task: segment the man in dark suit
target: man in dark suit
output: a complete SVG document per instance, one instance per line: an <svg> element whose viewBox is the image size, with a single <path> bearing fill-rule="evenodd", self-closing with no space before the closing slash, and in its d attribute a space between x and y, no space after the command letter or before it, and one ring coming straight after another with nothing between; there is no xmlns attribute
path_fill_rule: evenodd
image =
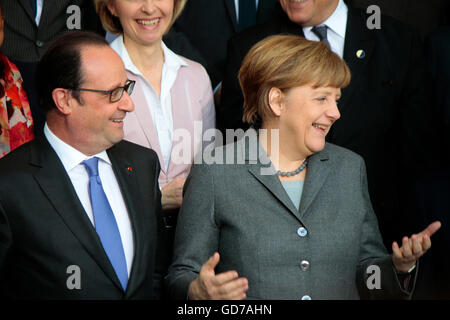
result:
<svg viewBox="0 0 450 320"><path fill-rule="evenodd" d="M390 248L392 243L404 231L396 229L401 220L404 207L401 201L405 189L409 188L411 180L439 161L439 157L429 157L429 150L436 150L437 141L433 139L432 126L427 114L430 102L426 94L426 67L421 45L417 36L401 23L385 16L381 16L381 29L369 29L367 25L368 14L348 6L341 0L321 0L297 2L286 0L280 0L284 13L265 24L248 29L233 37L229 42L227 60L223 84L221 105L217 113L217 126L224 132L226 128L247 128L242 122L242 107L243 99L237 77L242 60L251 47L260 40L270 35L285 33L302 35L311 40L320 40L318 29L313 27L326 26L326 37L321 41L327 41L333 50L346 61L351 71L352 77L350 85L342 91L342 97L338 103L342 117L333 127L327 137L328 141L352 150L362 156L366 162L370 194L374 209L377 214L385 245Z"/></svg>
<svg viewBox="0 0 450 320"><path fill-rule="evenodd" d="M431 221L439 220L443 226L439 232L437 232L433 239L433 246L428 255L424 256L420 264L420 271L417 278L416 287L413 299L450 299L450 275L448 271L450 267L450 232L449 228L450 222L450 200L448 195L450 194L450 167L449 166L422 178L414 185L408 207L411 214L415 219L410 222L410 230L426 225Z"/></svg>
<svg viewBox="0 0 450 320"><path fill-rule="evenodd" d="M254 1L256 0L217 0L213 1L209 0L188 0L183 11L172 27L169 33L165 36L164 41L169 47L177 53L198 62L202 63L206 69L211 79L212 84L214 89L222 80L225 66L226 51L226 47L228 39L239 31L243 29L242 20L240 25L236 7L236 3ZM281 11L276 0L257 0L256 16L253 21L254 24L259 24L267 21L276 12Z"/></svg>
<svg viewBox="0 0 450 320"><path fill-rule="evenodd" d="M55 38L64 31L75 29L91 30L103 35L104 33L101 23L96 13L91 0L60 0L56 1L46 0L41 1L35 0L0 0L3 10L5 25L5 38L1 51L18 67L24 81L24 88L27 93L33 115L35 132L37 135L42 130L46 117L40 109L36 94L35 81L36 64Z"/></svg>
<svg viewBox="0 0 450 320"><path fill-rule="evenodd" d="M40 61L37 69L40 100L47 116L43 135L0 160L0 292L6 298L47 299L145 299L160 298L162 290L162 280L170 261L161 212L161 194L158 187L159 163L155 152L123 140L123 118L135 107L130 97L134 83L128 80L121 58L111 49L103 38L94 34L80 31L67 34L54 43Z"/></svg>
<svg viewBox="0 0 450 320"><path fill-rule="evenodd" d="M395 18L416 29L424 39L431 33L437 30L441 27L449 25L450 4L448 0L430 0L426 1L408 0L348 0L349 4L355 7L365 10L372 5L377 5L383 14Z"/></svg>

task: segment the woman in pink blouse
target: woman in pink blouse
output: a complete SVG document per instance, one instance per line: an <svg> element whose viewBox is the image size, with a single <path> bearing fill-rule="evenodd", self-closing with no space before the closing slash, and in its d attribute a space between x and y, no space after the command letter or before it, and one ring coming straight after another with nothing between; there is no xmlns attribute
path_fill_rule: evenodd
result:
<svg viewBox="0 0 450 320"><path fill-rule="evenodd" d="M33 123L30 106L25 92L22 88L22 78L16 66L0 51L0 159L11 151L34 138L33 129ZM4 21L1 8L0 6L0 47L3 42L4 34L3 30L4 26Z"/></svg>
<svg viewBox="0 0 450 320"><path fill-rule="evenodd" d="M163 35L167 32L184 7L186 0L145 0L139 1L117 0L95 0L97 11L106 30L119 36L111 43L111 47L122 57L129 79L137 81L132 98L135 105L135 111L127 115L124 126L125 139L155 150L158 154L161 167L159 182L162 194L162 210L178 210L182 200L182 189L197 151L201 151L201 143L203 134L206 130L215 126L215 114L212 90L210 80L204 68L199 64L176 54L165 46L162 40ZM194 139L194 126L202 136Z"/></svg>

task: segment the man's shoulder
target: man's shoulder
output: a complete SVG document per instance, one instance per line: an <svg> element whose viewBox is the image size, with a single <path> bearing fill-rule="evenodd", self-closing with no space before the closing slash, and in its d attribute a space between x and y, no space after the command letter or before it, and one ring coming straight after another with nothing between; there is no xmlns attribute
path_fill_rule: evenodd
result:
<svg viewBox="0 0 450 320"><path fill-rule="evenodd" d="M148 158L152 160L157 160L158 156L154 150L134 143L126 140L123 140L113 146L110 150L116 154L123 156L124 158L132 160L132 159L141 157Z"/></svg>
<svg viewBox="0 0 450 320"><path fill-rule="evenodd" d="M20 146L14 150L10 152L0 159L0 172L3 172L5 170L10 170L16 167L22 166L29 162L30 160L31 149L37 144L36 139L28 142Z"/></svg>
<svg viewBox="0 0 450 320"><path fill-rule="evenodd" d="M339 165L343 163L349 164L351 166L357 166L364 162L363 158L352 150L342 147L332 143L327 142L324 149L317 154L321 157L329 158Z"/></svg>
<svg viewBox="0 0 450 320"><path fill-rule="evenodd" d="M408 40L412 37L415 36L419 37L418 31L399 20L388 15L380 14L379 17L373 17L374 13L368 13L361 9L349 6L348 9L348 17L354 23L347 23L347 27L352 27L360 30L348 30L345 32L349 33L357 31L364 30L375 36L388 38L388 40L392 40L393 42L400 43L404 40ZM379 21L379 27L370 27L370 22Z"/></svg>
<svg viewBox="0 0 450 320"><path fill-rule="evenodd" d="M155 151L152 149L145 147L142 146L127 140L123 140L113 146L116 150L123 152L130 152L130 155L135 154L133 153L140 154L146 154L150 156L157 156Z"/></svg>

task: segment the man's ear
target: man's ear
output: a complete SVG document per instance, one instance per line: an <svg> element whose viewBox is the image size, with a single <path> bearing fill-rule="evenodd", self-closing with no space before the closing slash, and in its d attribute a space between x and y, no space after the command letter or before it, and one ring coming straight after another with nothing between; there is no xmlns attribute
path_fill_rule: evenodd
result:
<svg viewBox="0 0 450 320"><path fill-rule="evenodd" d="M268 98L268 102L271 109L275 116L279 117L280 116L283 109L283 100L284 96L282 91L279 88L273 87L269 90Z"/></svg>
<svg viewBox="0 0 450 320"><path fill-rule="evenodd" d="M73 102L73 98L71 94L70 90L61 88L55 88L52 93L52 97L55 104L58 110L65 115L67 115L71 114L72 110Z"/></svg>

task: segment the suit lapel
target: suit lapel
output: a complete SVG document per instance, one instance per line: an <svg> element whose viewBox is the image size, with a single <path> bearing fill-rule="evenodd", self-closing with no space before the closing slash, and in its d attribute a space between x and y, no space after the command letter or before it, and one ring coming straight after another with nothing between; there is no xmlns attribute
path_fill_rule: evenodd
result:
<svg viewBox="0 0 450 320"><path fill-rule="evenodd" d="M259 0L258 4L257 15L256 19L257 23L261 23L268 20L273 14L274 9L277 3L276 1L272 0Z"/></svg>
<svg viewBox="0 0 450 320"><path fill-rule="evenodd" d="M272 34L291 34L298 35L304 37L304 35L303 30L301 26L291 21L287 15L287 14L282 11L277 17L277 22L278 30Z"/></svg>
<svg viewBox="0 0 450 320"><path fill-rule="evenodd" d="M308 163L306 178L304 184L303 191L300 203L299 210L297 210L286 192L279 179L276 175L262 174L262 169L266 167L261 163L267 163L270 161L260 145L258 144L260 150L258 159L250 154L247 146L243 143L241 143L240 148L245 148L242 154L245 154L247 164L257 163L254 165L250 165L248 169L251 174L261 183L303 224L302 220L304 220L308 213L308 209L320 191L327 178L330 173L329 157L326 149L311 156ZM247 135L249 131L245 134Z"/></svg>
<svg viewBox="0 0 450 320"><path fill-rule="evenodd" d="M324 183L330 172L329 158L327 153L325 149L324 150L311 156L308 163L307 171L300 203L299 211L302 218L305 218L308 212L308 209L314 200L321 189Z"/></svg>
<svg viewBox="0 0 450 320"><path fill-rule="evenodd" d="M301 219L298 211L295 207L282 185L277 175L273 174L269 174L269 170L268 163L272 164L260 144L258 143L258 148L257 155L250 151L254 149L249 149L249 143L244 142L248 139L243 138L237 142L237 148L241 148L241 154L243 154L245 158L245 163L249 164L248 171L275 196L275 198L281 202L299 221ZM246 137L256 135L256 131L250 128L245 135ZM257 137L254 141L256 141Z"/></svg>
<svg viewBox="0 0 450 320"><path fill-rule="evenodd" d="M196 88L190 88L191 84L184 76L185 67L181 66L176 79L170 91L172 102L172 109L173 129L174 133L179 132L184 132L192 134L196 134L194 131L194 108L192 98L186 95L187 92L193 92ZM196 151L193 142L194 136L189 140L174 136L174 139L178 140L177 144L180 143L184 145L183 150L192 150L191 159L193 159ZM173 171L176 165L173 160L177 155L171 155L168 170L172 174L176 173ZM172 146L172 153L174 150L175 143ZM184 169L184 165L180 166Z"/></svg>
<svg viewBox="0 0 450 320"><path fill-rule="evenodd" d="M35 22L35 18L34 17L33 11L29 0L14 0L16 1L23 7L25 11L33 22ZM33 24L36 25L35 23ZM45 4L45 1L44 2Z"/></svg>
<svg viewBox="0 0 450 320"><path fill-rule="evenodd" d="M133 230L134 252L134 257L127 289L125 294L125 298L130 296L139 286L147 273L146 269L150 268L147 259L149 257L144 257L145 248L148 236L148 228L144 230L145 226L142 215L138 213L143 211L141 201L136 201L140 192L137 182L136 173L136 167L117 151L117 146L114 146L107 150L108 156L110 158L114 172L118 182L126 205Z"/></svg>
<svg viewBox="0 0 450 320"><path fill-rule="evenodd" d="M146 101L144 93L142 88L140 85L136 85L133 94L133 101L140 102L135 104L135 109L136 117L142 130L144 133L151 149L152 149L158 154L158 158L160 162L161 171L165 172L165 166L163 162L163 159L158 137L154 123L149 109L145 102ZM127 72L128 79L138 82L143 80L128 71Z"/></svg>
<svg viewBox="0 0 450 320"><path fill-rule="evenodd" d="M235 32L238 32L238 25L236 15L236 10L234 2L234 0L223 0L226 8L228 12L230 18L232 22ZM247 1L249 0L245 0Z"/></svg>
<svg viewBox="0 0 450 320"><path fill-rule="evenodd" d="M41 168L34 174L34 178L40 186L42 190L54 207L56 211L74 235L81 243L85 249L97 263L106 275L120 288L122 288L113 268L102 246L99 238L80 201L72 184L62 164L57 155L44 137L38 137L32 147L30 163Z"/></svg>
<svg viewBox="0 0 450 320"><path fill-rule="evenodd" d="M299 213L290 199L288 195L284 189L277 175L261 175L261 169L265 167L259 165L249 166L249 172L261 183L275 196L275 198L281 202L297 219L301 221L301 218Z"/></svg>
<svg viewBox="0 0 450 320"><path fill-rule="evenodd" d="M348 107L348 103L350 100L352 94L359 88L360 82L359 80L369 62L375 46L375 41L371 38L370 30L366 28L366 22L360 11L348 7L348 17L344 50L344 58L350 69L352 77L351 81L348 87L342 90L342 97L340 103L340 110L345 112ZM364 53L364 57L360 58L356 55L360 49Z"/></svg>

